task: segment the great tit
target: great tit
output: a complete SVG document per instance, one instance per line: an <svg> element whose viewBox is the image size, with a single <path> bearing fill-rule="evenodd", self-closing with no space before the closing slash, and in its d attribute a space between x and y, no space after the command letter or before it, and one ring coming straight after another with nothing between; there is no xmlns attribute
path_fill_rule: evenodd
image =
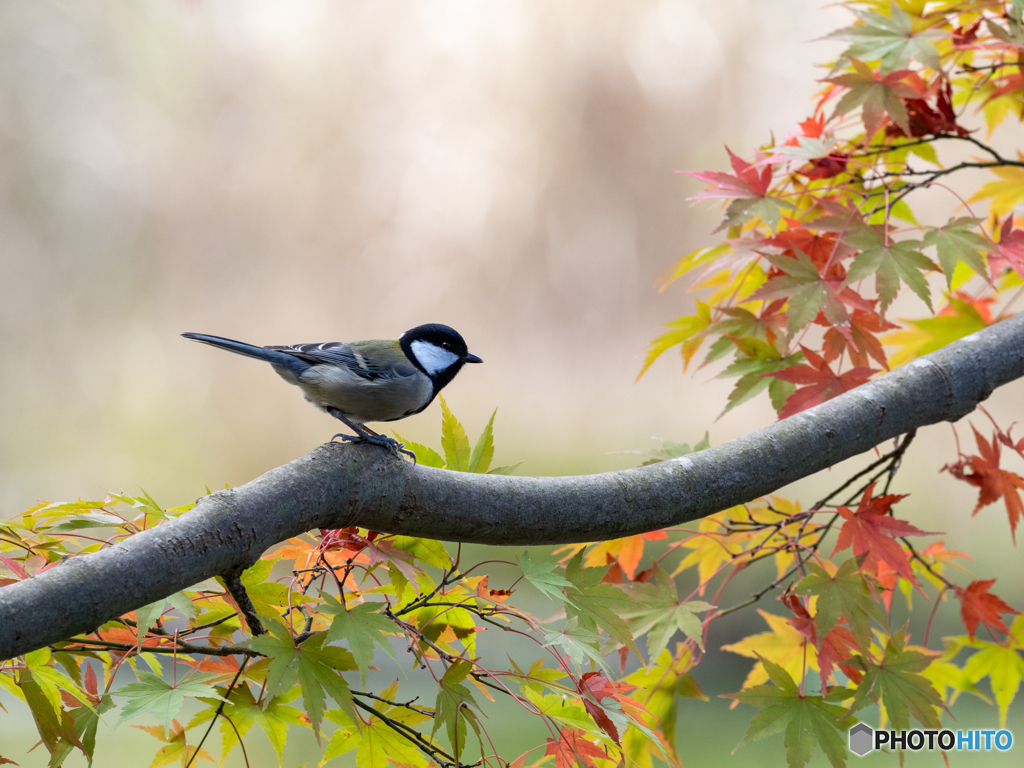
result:
<svg viewBox="0 0 1024 768"><path fill-rule="evenodd" d="M280 377L302 389L307 401L345 423L356 435L334 435L348 441L373 443L387 448L397 455L399 451L415 458L400 442L367 429L366 422L395 421L423 411L466 363L481 363L482 359L470 353L461 335L450 327L440 324L424 324L405 332L396 340L382 339L261 347L207 334L185 333L181 336L238 354L269 362Z"/></svg>

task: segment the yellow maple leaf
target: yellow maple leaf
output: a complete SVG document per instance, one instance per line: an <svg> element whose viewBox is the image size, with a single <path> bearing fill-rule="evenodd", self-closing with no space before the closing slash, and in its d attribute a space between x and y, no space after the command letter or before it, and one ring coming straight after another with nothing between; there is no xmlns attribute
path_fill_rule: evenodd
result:
<svg viewBox="0 0 1024 768"><path fill-rule="evenodd" d="M815 648L810 642L787 622L786 618L758 609L758 613L765 619L772 631L750 636L736 643L722 646L723 650L751 658L761 657L781 666L797 681L803 679L806 664L806 672L817 672L819 668ZM768 675L759 660L750 671L743 685L744 689L760 684L768 680Z"/></svg>
<svg viewBox="0 0 1024 768"><path fill-rule="evenodd" d="M1001 217L1012 211L1015 205L1024 201L1024 168L1016 167L996 167L991 171L1003 180L988 182L972 195L968 202L992 198L989 205L991 214ZM1024 160L1024 155L1018 150L1018 159Z"/></svg>
<svg viewBox="0 0 1024 768"><path fill-rule="evenodd" d="M708 582L719 572L723 565L734 562L737 556L743 554L746 544L754 539L754 534L742 532L730 532L727 527L730 522L741 521L749 521L749 514L745 506L740 505L700 520L698 527L698 533L681 542L678 546L694 550L682 560L673 573L673 576L690 567L697 564L700 584L699 591L703 595Z"/></svg>

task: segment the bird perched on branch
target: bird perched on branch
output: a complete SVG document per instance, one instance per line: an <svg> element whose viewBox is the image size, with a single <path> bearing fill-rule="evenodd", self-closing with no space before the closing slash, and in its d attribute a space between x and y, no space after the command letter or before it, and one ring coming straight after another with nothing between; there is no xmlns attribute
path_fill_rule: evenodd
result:
<svg viewBox="0 0 1024 768"><path fill-rule="evenodd" d="M397 455L401 452L415 459L415 455L394 439L377 433L365 426L367 422L395 421L423 411L466 363L481 363L482 359L470 353L459 332L443 324L425 324L406 331L396 340L377 339L360 341L261 347L220 337L196 333L182 333L184 337L238 354L269 362L280 377L302 389L306 400L343 422L357 434L334 435L347 441L367 442L385 447Z"/></svg>

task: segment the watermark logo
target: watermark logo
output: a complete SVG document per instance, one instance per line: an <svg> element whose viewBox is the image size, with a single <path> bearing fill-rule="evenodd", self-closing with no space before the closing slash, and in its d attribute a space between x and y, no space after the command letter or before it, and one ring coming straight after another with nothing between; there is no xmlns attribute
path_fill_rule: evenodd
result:
<svg viewBox="0 0 1024 768"><path fill-rule="evenodd" d="M859 756L864 756L875 750L886 748L910 751L1007 751L1013 746L1013 735L1008 729L954 731L949 729L937 730L933 729L921 730L876 730L863 723L857 723L848 731L848 744L851 752Z"/></svg>

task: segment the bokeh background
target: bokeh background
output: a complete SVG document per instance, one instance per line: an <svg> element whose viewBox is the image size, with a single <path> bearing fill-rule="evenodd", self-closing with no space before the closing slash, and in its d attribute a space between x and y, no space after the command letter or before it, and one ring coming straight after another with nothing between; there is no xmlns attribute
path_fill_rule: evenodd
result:
<svg viewBox="0 0 1024 768"><path fill-rule="evenodd" d="M718 211L685 202L702 185L676 170L725 169L724 144L743 155L807 117L816 80L841 43L814 40L851 21L848 12L810 0L474 2L217 1L35 0L0 5L0 518L13 515L40 499L98 498L108 491L144 489L168 506L191 501L210 487L240 484L305 453L337 432L337 424L308 405L266 366L186 341L177 334L199 330L265 345L392 336L423 322L445 322L459 329L485 364L466 369L445 393L473 438L496 406L497 464L526 460L524 474L587 473L635 466L638 458L611 452L655 447L652 435L693 443L709 428L714 444L747 433L775 419L765 398L716 420L730 387L707 370L684 378L678 356L670 353L635 384L647 342L693 302L680 284L659 295L653 283L680 255L712 242ZM949 546L984 555L978 578L1003 575L1001 595L1019 607L1024 592L1002 512L993 507L969 524L973 493L935 470L955 456L950 428L936 426L908 459L902 489L914 491L905 514L924 529L951 531ZM693 747L698 762L727 755L749 718L717 703L685 708L684 720L722 733ZM34 739L23 715L0 713L0 748L25 765L45 765L42 750L22 756ZM145 765L156 744L123 726L104 755L103 765ZM702 682L713 694L737 689L750 664L722 653L707 661ZM438 446L440 414L438 405L399 426L405 437ZM1005 424L1021 413L1019 388L993 397L992 408ZM834 469L793 491L807 501L841 477ZM738 634L764 630L752 612L729 625ZM949 633L958 631L953 609L940 614ZM976 727L991 727L992 713L985 708ZM1004 147L1020 139L997 134Z"/></svg>

